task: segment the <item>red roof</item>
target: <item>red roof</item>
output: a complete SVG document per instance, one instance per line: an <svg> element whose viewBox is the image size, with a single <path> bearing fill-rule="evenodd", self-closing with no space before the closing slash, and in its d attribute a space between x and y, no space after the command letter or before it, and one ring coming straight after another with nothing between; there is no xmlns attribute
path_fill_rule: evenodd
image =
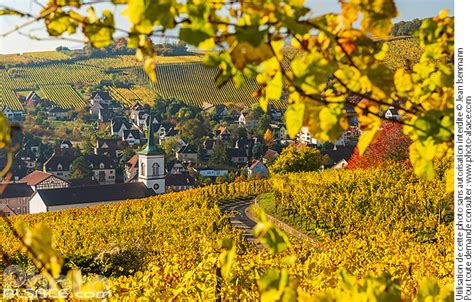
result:
<svg viewBox="0 0 474 302"><path fill-rule="evenodd" d="M250 167L251 171L252 170L261 162L259 160L255 160L251 166Z"/></svg>
<svg viewBox="0 0 474 302"><path fill-rule="evenodd" d="M271 158L276 157L280 154L277 151L270 149L269 148L263 157L266 158Z"/></svg>
<svg viewBox="0 0 474 302"><path fill-rule="evenodd" d="M220 129L219 130L220 134L224 134L227 130L227 128L222 126L218 128Z"/></svg>
<svg viewBox="0 0 474 302"><path fill-rule="evenodd" d="M58 177L53 175L53 174L41 171L33 171L33 172L27 175L21 179L20 180L19 182L25 183L31 186L34 186L42 182L52 176L55 177L60 178Z"/></svg>
<svg viewBox="0 0 474 302"><path fill-rule="evenodd" d="M127 163L127 167L128 169L132 169L136 167L137 165L138 160L138 156L136 154L134 155L129 159Z"/></svg>

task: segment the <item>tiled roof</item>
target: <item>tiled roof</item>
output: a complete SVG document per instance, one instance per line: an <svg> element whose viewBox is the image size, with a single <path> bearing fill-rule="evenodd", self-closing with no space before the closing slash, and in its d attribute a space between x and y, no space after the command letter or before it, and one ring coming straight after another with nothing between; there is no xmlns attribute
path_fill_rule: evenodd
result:
<svg viewBox="0 0 474 302"><path fill-rule="evenodd" d="M44 181L50 177L54 177L59 178L50 173L41 171L34 171L21 179L18 182L25 183L30 186L34 186Z"/></svg>
<svg viewBox="0 0 474 302"><path fill-rule="evenodd" d="M249 169L252 170L258 165L262 162L259 160L255 160L257 161L254 161L252 165L251 165ZM262 164L263 166L263 163Z"/></svg>
<svg viewBox="0 0 474 302"><path fill-rule="evenodd" d="M70 110L59 108L61 107L55 107L51 109L47 112L52 113L65 113L69 111Z"/></svg>
<svg viewBox="0 0 474 302"><path fill-rule="evenodd" d="M266 158L274 158L279 156L279 153L277 151L270 149L268 149L263 157Z"/></svg>
<svg viewBox="0 0 474 302"><path fill-rule="evenodd" d="M180 150L178 150L178 153L184 153L188 154L193 153L197 153L197 152L193 146L188 144L180 148Z"/></svg>
<svg viewBox="0 0 474 302"><path fill-rule="evenodd" d="M106 100L110 100L112 99L109 94L108 92L102 91L97 91L92 94L91 98L95 98L96 95L98 95L102 98L100 99Z"/></svg>
<svg viewBox="0 0 474 302"><path fill-rule="evenodd" d="M38 190L37 192L47 206L54 206L69 205L100 202L117 201L132 199L136 199L148 197L152 195L148 188L142 182L136 182L132 183L129 183L93 186L75 187L42 190Z"/></svg>
<svg viewBox="0 0 474 302"><path fill-rule="evenodd" d="M328 155L330 161L329 165L333 165L337 163L343 159L347 161L349 161L349 160L354 152L354 147L338 147L337 150L325 150L321 151L321 155Z"/></svg>
<svg viewBox="0 0 474 302"><path fill-rule="evenodd" d="M131 169L136 167L138 162L138 157L136 154L134 155L128 160L127 165L128 168Z"/></svg>
<svg viewBox="0 0 474 302"><path fill-rule="evenodd" d="M123 133L123 137L124 139L129 138L127 137L131 134L135 139L140 139L140 131L138 130L124 130Z"/></svg>
<svg viewBox="0 0 474 302"><path fill-rule="evenodd" d="M240 157L247 157L247 153L245 149L243 148L228 148L227 150L227 154L229 158Z"/></svg>
<svg viewBox="0 0 474 302"><path fill-rule="evenodd" d="M34 191L32 190L30 186L25 183L11 183L7 185L6 186L4 190L0 195L0 199L13 198L28 197L32 195Z"/></svg>
<svg viewBox="0 0 474 302"><path fill-rule="evenodd" d="M62 166L62 170L67 171L69 171L71 163L77 158L77 156L71 155L58 155L54 153L44 164L44 166L46 169L46 171L56 171L59 164Z"/></svg>
<svg viewBox="0 0 474 302"><path fill-rule="evenodd" d="M94 170L95 169L100 169L100 163L104 164L104 168L107 169L115 169L117 165L114 159L109 156L105 155L102 155L90 154L84 156L88 162L89 161L92 165Z"/></svg>
<svg viewBox="0 0 474 302"><path fill-rule="evenodd" d="M188 173L184 173L180 174L168 174L166 177L166 186L194 186L195 184L195 179Z"/></svg>

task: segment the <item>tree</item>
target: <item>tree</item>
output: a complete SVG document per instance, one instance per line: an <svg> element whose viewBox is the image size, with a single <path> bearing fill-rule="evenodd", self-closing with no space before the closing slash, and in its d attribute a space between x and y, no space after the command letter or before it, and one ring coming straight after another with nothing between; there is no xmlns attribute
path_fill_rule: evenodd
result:
<svg viewBox="0 0 474 302"><path fill-rule="evenodd" d="M392 30L392 21L398 14L394 0L365 1L348 0L340 1L341 13L315 16L313 10L304 6L304 1L259 1L235 6L233 1L227 2L202 1L198 2L163 1L163 5L156 5L155 1L110 1L111 5L127 5L125 16L130 19L130 30L119 29L120 33L128 38L127 46L136 49L137 56L143 60L144 69L152 81L156 81L155 67L158 57L152 39L157 33L163 38L177 30L181 42L206 50L221 47L222 51L207 55L206 64L221 70L215 79L219 87L232 80L237 86L242 83L243 75L255 77L260 84L254 94L265 110L271 100L280 100L284 91L288 93L289 107L285 114L286 126L290 136L294 138L302 126L306 126L317 140L333 141L348 129L345 106L350 104L354 105L363 134L358 143L358 149L362 155L378 132L383 111L392 105L402 113L403 132L411 138L410 159L417 174L428 179L434 179L433 159L453 155L454 131L452 126L454 119L454 18L448 16L447 10L441 12L437 17L423 20L418 35L424 53L412 71L399 69L393 74L383 62L388 45L370 37L386 37ZM99 52L91 48L105 48L114 42L116 30L113 10L104 10L101 16L92 9L95 2L67 1L48 1L36 17L5 5L0 11L0 15L13 15L43 21L49 34L53 36L63 36L82 31L88 44L87 48L90 53ZM366 98L367 102L351 104L352 96ZM296 49L289 51L284 45L289 39ZM332 79L331 90L326 85L328 79ZM2 121L1 128L9 126ZM230 15L234 20L228 21Z"/></svg>
<svg viewBox="0 0 474 302"><path fill-rule="evenodd" d="M348 163L348 168L352 169L359 168L379 167L385 163L392 161L407 161L409 157L409 147L412 142L408 136L404 134L401 125L394 122L385 121L382 125L377 137L371 145L367 149L366 151L362 156L356 148L355 152Z"/></svg>
<svg viewBox="0 0 474 302"><path fill-rule="evenodd" d="M176 152L180 145L179 141L176 137L172 137L162 142L161 146L168 158L171 158L175 156L175 152Z"/></svg>
<svg viewBox="0 0 474 302"><path fill-rule="evenodd" d="M271 133L270 129L267 129L265 133L263 138L264 142L268 148L272 148L272 147L274 143L274 138L272 132Z"/></svg>
<svg viewBox="0 0 474 302"><path fill-rule="evenodd" d="M213 152L209 161L210 165L218 165L216 166L224 165L224 166L229 164L229 161L226 149L224 145L221 141L217 141L214 147Z"/></svg>
<svg viewBox="0 0 474 302"><path fill-rule="evenodd" d="M136 151L130 147L127 147L122 153L121 158L120 156L119 166L124 167L131 158L135 155L136 155Z"/></svg>
<svg viewBox="0 0 474 302"><path fill-rule="evenodd" d="M209 130L208 126L197 119L190 119L183 123L183 124L180 129L180 137L185 141L189 143L195 143L196 145L200 143L203 138L204 137L205 137L209 134Z"/></svg>
<svg viewBox="0 0 474 302"><path fill-rule="evenodd" d="M321 147L321 150L325 151L329 150L333 150L334 148L334 144L332 142L326 141L328 142L324 142Z"/></svg>
<svg viewBox="0 0 474 302"><path fill-rule="evenodd" d="M284 149L281 154L274 162L270 168L270 172L276 174L283 174L293 172L299 172L316 171L320 170L323 165L327 163L329 159L326 155L321 155L318 149L305 146L302 146L298 148L294 145L290 145Z"/></svg>
<svg viewBox="0 0 474 302"><path fill-rule="evenodd" d="M271 119L269 115L265 114L263 114L258 120L257 128L257 132L258 134L263 136L265 133L269 128L271 123Z"/></svg>
<svg viewBox="0 0 474 302"><path fill-rule="evenodd" d="M71 165L71 171L70 178L73 179L82 179L89 178L93 176L92 166L90 162L83 156L80 156L73 161Z"/></svg>
<svg viewBox="0 0 474 302"><path fill-rule="evenodd" d="M391 33L392 36L407 36L412 35L415 31L419 29L421 25L423 20L421 20L417 18L414 19L410 21L401 21L394 24Z"/></svg>
<svg viewBox="0 0 474 302"><path fill-rule="evenodd" d="M231 140L234 142L240 139L246 139L248 138L248 134L246 128L238 125L230 125L228 128L231 134Z"/></svg>
<svg viewBox="0 0 474 302"><path fill-rule="evenodd" d="M198 145L197 150L198 159L201 163L202 162L205 160L206 154L206 150L203 145L199 144L201 145Z"/></svg>
<svg viewBox="0 0 474 302"><path fill-rule="evenodd" d="M252 155L254 159L259 159L264 155L267 150L267 147L261 143L259 142L257 142L253 145L252 150Z"/></svg>

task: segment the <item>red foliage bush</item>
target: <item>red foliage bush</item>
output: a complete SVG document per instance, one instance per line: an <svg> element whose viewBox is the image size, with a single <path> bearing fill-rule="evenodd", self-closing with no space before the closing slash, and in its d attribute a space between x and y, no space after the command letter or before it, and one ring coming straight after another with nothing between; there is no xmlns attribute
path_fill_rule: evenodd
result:
<svg viewBox="0 0 474 302"><path fill-rule="evenodd" d="M347 168L351 169L362 168L378 167L387 162L394 161L408 161L408 148L412 141L411 141L409 137L402 132L402 126L396 122L388 121L383 122L376 138L366 150L363 155L360 155L357 148L355 149L354 153L348 163Z"/></svg>

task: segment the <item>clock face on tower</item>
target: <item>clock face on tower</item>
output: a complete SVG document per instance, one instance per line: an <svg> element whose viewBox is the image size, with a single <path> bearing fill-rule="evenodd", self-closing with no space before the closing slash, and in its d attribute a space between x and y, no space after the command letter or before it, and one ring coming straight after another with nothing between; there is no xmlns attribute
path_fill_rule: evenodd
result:
<svg viewBox="0 0 474 302"><path fill-rule="evenodd" d="M157 190L159 189L159 184L154 184L153 187L156 191Z"/></svg>

